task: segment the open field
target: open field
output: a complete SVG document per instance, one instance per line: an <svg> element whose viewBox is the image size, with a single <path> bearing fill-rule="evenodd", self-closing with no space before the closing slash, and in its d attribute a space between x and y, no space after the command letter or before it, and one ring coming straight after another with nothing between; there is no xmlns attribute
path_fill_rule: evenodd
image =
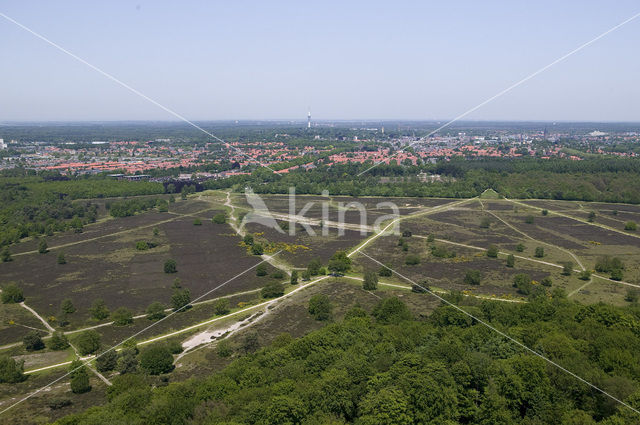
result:
<svg viewBox="0 0 640 425"><path fill-rule="evenodd" d="M460 291L472 297L491 297L524 302L527 297L511 285L515 274L526 273L538 284L547 277L552 278L551 290L560 288L573 299L586 303L606 302L625 306L627 290L640 283L640 238L607 227L618 227L635 214L640 214L640 207L616 205L617 215L608 212L608 204L588 205L573 202L527 201L532 204L496 199L450 200L446 199L378 198L331 197L328 201L330 222L328 235L323 235L321 226L312 225L316 235L307 234L302 224L290 221L287 196L262 196L270 211L279 213L278 224L297 227L294 236L252 222L244 229L273 249L282 250L277 259L284 265L301 268L317 257L324 265L337 250L349 251L368 240L362 251L416 282L424 282L437 292ZM154 323L142 316L127 326L113 326L107 319L99 323L89 317L89 307L96 298L103 298L111 311L123 305L139 316L153 300L169 305L174 279L178 278L194 299L226 281L234 279L204 299L228 296L233 312L263 302L258 291L268 282L287 280L268 276L256 277L255 269L236 277L262 260L251 253L231 224L213 224L210 217L221 211L231 212L225 193L211 191L171 204L169 213L147 212L130 217L101 219L78 233L59 234L47 239L50 253L37 254L37 241L27 241L12 247L13 261L0 264L2 282L14 281L23 288L27 304L44 318L58 315L61 301L69 297L77 309L71 316L67 332L95 326L104 347L112 346ZM262 311L263 317L228 337L234 352L231 357L220 357L214 344L205 344L180 358L176 369L168 375L168 380L181 380L194 374L218 370L242 352L241 345L247 333L257 333L260 345L266 345L285 332L296 338L326 324L312 319L307 310L309 297L320 292L329 296L334 306L334 317L339 319L355 304L369 310L384 296L400 296L416 315L426 315L440 302L428 295L383 285L374 293L363 291L358 279L328 277L288 298L208 324L216 315L211 303L198 304L161 322L137 337L138 341L165 336L182 342L207 329L223 329ZM32 327L47 332L43 323L25 308L15 303L0 306L0 345L15 344L2 351L24 362L27 370L66 362L73 358L72 350L27 352L19 342ZM40 423L105 401L105 384L91 374L94 391L79 397L68 392L68 379L28 401L24 406L39 412L32 418L17 416L17 423ZM370 225L391 210L376 210L377 202L392 201L400 207L399 230L412 233L404 238L407 249L398 244L400 235L375 235ZM615 255L625 262L624 284L594 276L585 282L576 276L584 268L591 270L602 255ZM63 374L64 366L31 375L27 381L0 391L0 403L8 403ZM368 214L364 233L349 227L340 236L334 222L340 219L340 203L361 202ZM378 270L380 266L355 252L350 276L359 277L366 270ZM322 219L322 197L298 197L297 214L307 200L316 202L303 216ZM69 397L74 403L55 412L46 406L51 397ZM230 195L236 216L248 210L244 195ZM469 269L481 271L481 285L466 285L463 278ZM170 257L176 260L178 273L164 274L163 262ZM344 215L347 225L360 225L359 211L349 211ZM569 277L561 274L563 262L573 262L574 273ZM405 287L407 282L394 275L380 280ZM499 249L498 258L487 258L486 249L493 245ZM151 242L155 247L140 251L135 246L138 241ZM451 254L447 259L433 254L433 246ZM506 254L516 255L514 267L506 267ZM63 251L68 264L56 264L57 253ZM406 265L408 255L418 256L419 264ZM596 223L587 222L591 209L596 210ZM533 255L537 247L545 248L543 258ZM69 339L73 342L79 333L69 333ZM193 225L197 217L202 225ZM269 264L268 275L275 269Z"/></svg>

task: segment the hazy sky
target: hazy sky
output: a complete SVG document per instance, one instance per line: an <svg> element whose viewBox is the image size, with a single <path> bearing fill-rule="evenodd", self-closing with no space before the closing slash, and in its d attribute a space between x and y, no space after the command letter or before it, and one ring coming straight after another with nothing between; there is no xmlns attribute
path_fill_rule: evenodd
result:
<svg viewBox="0 0 640 425"><path fill-rule="evenodd" d="M242 1L47 1L7 0L0 3L0 11L192 120L248 119L305 119L308 105L317 119L447 119L458 115L640 11L638 1L359 1ZM0 120L173 120L172 116L0 17ZM471 115L466 119L640 121L640 17Z"/></svg>

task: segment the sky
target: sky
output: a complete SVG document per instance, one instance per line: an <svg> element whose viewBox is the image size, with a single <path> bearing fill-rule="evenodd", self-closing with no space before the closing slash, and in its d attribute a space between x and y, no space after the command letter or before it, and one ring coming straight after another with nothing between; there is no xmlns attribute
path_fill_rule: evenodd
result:
<svg viewBox="0 0 640 425"><path fill-rule="evenodd" d="M189 120L282 119L305 120L309 106L315 120L355 119L446 120L458 116L640 11L638 1L481 1L305 1L145 1L66 1L6 0L0 3L0 11ZM131 92L0 16L0 121L169 120L177 117ZM640 17L629 23L465 117L469 120L586 121L640 121Z"/></svg>

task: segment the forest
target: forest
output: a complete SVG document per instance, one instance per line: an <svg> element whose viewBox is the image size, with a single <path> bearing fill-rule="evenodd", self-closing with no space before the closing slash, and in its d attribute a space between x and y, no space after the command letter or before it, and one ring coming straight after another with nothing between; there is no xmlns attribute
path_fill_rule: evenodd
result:
<svg viewBox="0 0 640 425"><path fill-rule="evenodd" d="M298 339L282 334L269 346L256 350L253 344L236 347L235 360L217 374L171 384L145 374L124 374L116 378L108 393L108 404L60 419L59 424L76 425L101 423L124 424L383 424L602 424L611 425L640 423L640 415L542 359L529 353L470 317L444 303L428 316L414 316L402 301L394 297L382 299L370 313L355 305L343 319ZM474 316L485 321L636 409L640 408L640 367L635 356L640 348L640 308L637 304L623 308L602 304L586 306L568 300L562 291L554 291L552 297L538 296L523 304L473 301L455 293L449 299Z"/></svg>

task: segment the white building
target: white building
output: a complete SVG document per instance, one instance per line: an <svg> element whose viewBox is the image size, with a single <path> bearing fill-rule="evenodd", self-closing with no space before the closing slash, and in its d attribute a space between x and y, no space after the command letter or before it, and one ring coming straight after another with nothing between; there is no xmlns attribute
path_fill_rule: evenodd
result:
<svg viewBox="0 0 640 425"><path fill-rule="evenodd" d="M7 148L7 144L6 143L5 144L3 139L0 139L0 150L6 149Z"/></svg>

